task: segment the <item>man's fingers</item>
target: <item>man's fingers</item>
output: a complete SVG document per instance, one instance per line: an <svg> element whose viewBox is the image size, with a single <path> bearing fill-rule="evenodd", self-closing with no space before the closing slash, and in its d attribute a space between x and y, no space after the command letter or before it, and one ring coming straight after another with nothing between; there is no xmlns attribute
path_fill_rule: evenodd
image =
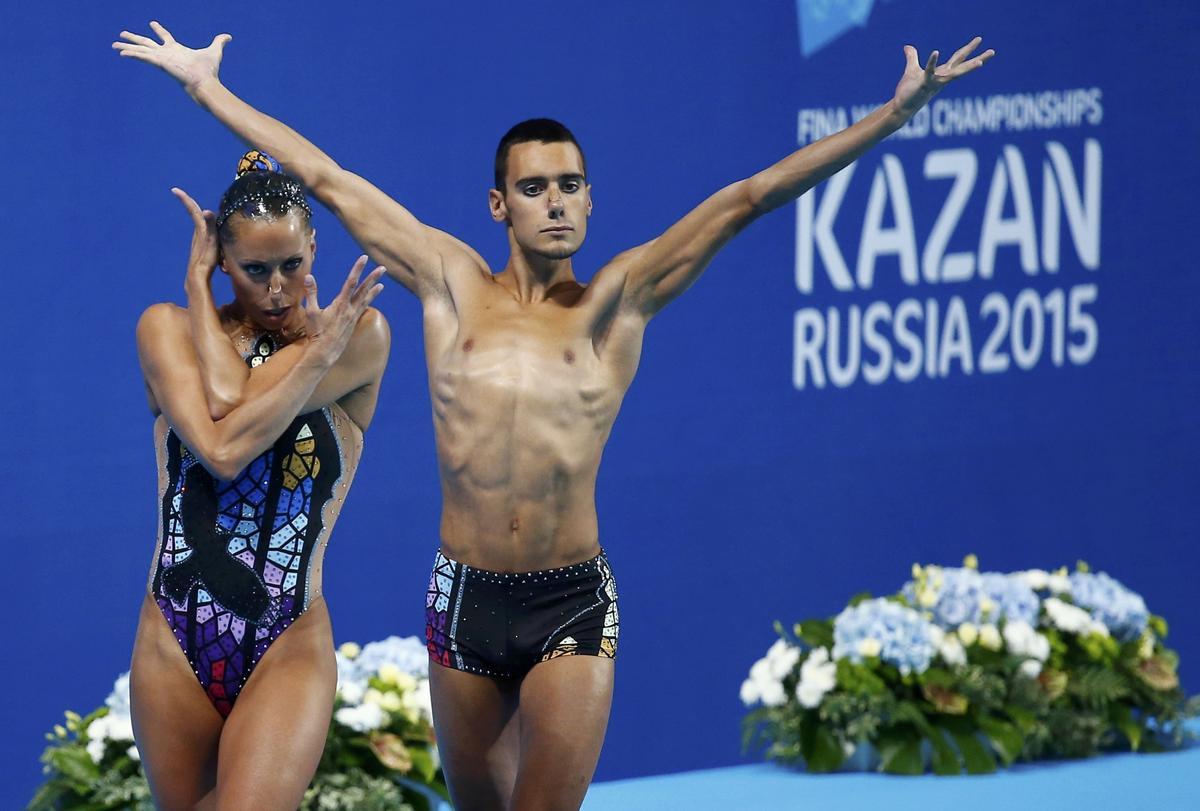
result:
<svg viewBox="0 0 1200 811"><path fill-rule="evenodd" d="M937 65L939 53L937 50L931 52L924 71L927 78L933 76Z"/></svg>
<svg viewBox="0 0 1200 811"><path fill-rule="evenodd" d="M169 44L175 42L174 38L166 28L156 21L151 21L149 24L151 28L162 40L163 44Z"/></svg>
<svg viewBox="0 0 1200 811"><path fill-rule="evenodd" d="M982 41L981 37L976 36L969 42L956 51L951 58L948 64L951 67L957 66L961 62L967 58Z"/></svg>
<svg viewBox="0 0 1200 811"><path fill-rule="evenodd" d="M990 49L958 66L953 75L957 77L976 70L989 60L995 55L995 51Z"/></svg>
<svg viewBox="0 0 1200 811"><path fill-rule="evenodd" d="M226 44L232 40L232 35L225 33L216 36L210 44L209 48L215 50L219 59L223 54L223 50Z"/></svg>
<svg viewBox="0 0 1200 811"><path fill-rule="evenodd" d="M905 55L907 68L912 69L919 69L918 55L915 47L911 45L904 45L903 50Z"/></svg>
<svg viewBox="0 0 1200 811"><path fill-rule="evenodd" d="M152 61L155 51L149 47L120 42L114 42L112 45L113 49L119 51L119 55L123 57L129 56L148 61Z"/></svg>
<svg viewBox="0 0 1200 811"><path fill-rule="evenodd" d="M159 44L150 38L142 35L123 30L119 34L120 38L126 40L130 43L140 45L151 47L155 47Z"/></svg>

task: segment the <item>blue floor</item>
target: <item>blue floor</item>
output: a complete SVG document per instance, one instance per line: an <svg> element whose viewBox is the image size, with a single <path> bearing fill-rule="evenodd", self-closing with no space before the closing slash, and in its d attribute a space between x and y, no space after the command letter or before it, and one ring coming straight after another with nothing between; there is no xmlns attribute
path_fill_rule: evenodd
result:
<svg viewBox="0 0 1200 811"><path fill-rule="evenodd" d="M1015 811L1119 809L1125 811L1148 809L1200 809L1200 745L1182 751L1151 755L1118 754L1084 761L1070 761L1021 765L993 775L973 777L898 777L875 774L810 775L765 764L752 765L593 784L582 811L776 811L852 809L881 809L885 811L963 809L970 811Z"/></svg>

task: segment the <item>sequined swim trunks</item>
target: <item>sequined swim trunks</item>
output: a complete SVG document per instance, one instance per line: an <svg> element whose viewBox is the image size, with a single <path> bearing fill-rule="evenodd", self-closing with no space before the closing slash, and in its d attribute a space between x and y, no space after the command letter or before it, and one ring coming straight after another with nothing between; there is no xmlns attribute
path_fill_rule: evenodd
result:
<svg viewBox="0 0 1200 811"><path fill-rule="evenodd" d="M496 678L521 677L537 664L564 655L588 655L615 658L619 628L616 584L604 552L589 560L560 568L518 573L498 573L471 567L437 552L426 599L426 637L430 659L446 667Z"/></svg>

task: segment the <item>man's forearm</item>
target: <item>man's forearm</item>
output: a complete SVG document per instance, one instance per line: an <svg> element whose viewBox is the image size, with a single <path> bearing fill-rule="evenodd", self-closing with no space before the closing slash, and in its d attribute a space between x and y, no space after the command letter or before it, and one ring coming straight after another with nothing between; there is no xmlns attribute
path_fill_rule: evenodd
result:
<svg viewBox="0 0 1200 811"><path fill-rule="evenodd" d="M216 78L202 80L196 87L187 90L193 99L248 145L268 152L290 173L315 192L324 177L340 168L333 160L312 143L283 123L257 110L232 93Z"/></svg>
<svg viewBox="0 0 1200 811"><path fill-rule="evenodd" d="M754 208L760 213L772 210L789 202L850 164L885 138L902 127L907 120L907 116L898 110L893 100L878 108L862 120L839 132L816 141L750 178L748 191Z"/></svg>

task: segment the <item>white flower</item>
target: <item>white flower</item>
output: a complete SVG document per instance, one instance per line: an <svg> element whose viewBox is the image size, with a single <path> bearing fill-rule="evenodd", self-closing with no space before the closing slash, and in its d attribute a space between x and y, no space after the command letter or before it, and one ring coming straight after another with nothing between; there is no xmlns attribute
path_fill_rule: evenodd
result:
<svg viewBox="0 0 1200 811"><path fill-rule="evenodd" d="M388 691L383 693L380 705L386 710L390 712L400 712L404 707L402 699L400 695L392 691Z"/></svg>
<svg viewBox="0 0 1200 811"><path fill-rule="evenodd" d="M945 631L939 626L935 625L931 625L929 632L930 641L936 649L941 646L946 636Z"/></svg>
<svg viewBox="0 0 1200 811"><path fill-rule="evenodd" d="M1078 634L1087 633L1095 623L1090 614L1082 609L1053 597L1043 600L1043 606L1053 626L1061 630Z"/></svg>
<svg viewBox="0 0 1200 811"><path fill-rule="evenodd" d="M979 606L982 618L987 619L991 617L996 609L996 604L993 600L986 596L982 596L979 601Z"/></svg>
<svg viewBox="0 0 1200 811"><path fill-rule="evenodd" d="M431 694L428 679L416 681L414 688L403 695L403 704L406 711L413 713L419 718L432 724L432 715Z"/></svg>
<svg viewBox="0 0 1200 811"><path fill-rule="evenodd" d="M948 633L938 647L938 651L945 662L950 665L955 666L965 664L967 660L965 649L957 636Z"/></svg>
<svg viewBox="0 0 1200 811"><path fill-rule="evenodd" d="M1019 672L1029 678L1036 678L1040 673L1042 669L1042 662L1034 659L1026 659L1019 667Z"/></svg>
<svg viewBox="0 0 1200 811"><path fill-rule="evenodd" d="M386 716L382 708L375 704L365 703L355 707L344 707L335 712L335 720L340 723L358 732L368 732L378 729L384 725Z"/></svg>
<svg viewBox="0 0 1200 811"><path fill-rule="evenodd" d="M778 706L786 702L786 697L781 677L776 677L769 652L768 656L757 660L750 670L749 677L743 684L740 692L740 696L745 704L749 705L759 701L768 706Z"/></svg>
<svg viewBox="0 0 1200 811"><path fill-rule="evenodd" d="M786 702L786 697L781 678L775 675L775 671L769 656L757 661L750 671L750 676L755 682L760 701L767 706L779 706Z"/></svg>
<svg viewBox="0 0 1200 811"><path fill-rule="evenodd" d="M130 716L130 691L129 687L130 673L127 671L119 676L115 681L112 693L107 697L105 702L111 713L120 716Z"/></svg>
<svg viewBox="0 0 1200 811"><path fill-rule="evenodd" d="M1015 573L1015 575L1025 582L1028 587L1036 591L1045 590L1048 586L1050 574L1044 570L1034 569Z"/></svg>
<svg viewBox="0 0 1200 811"><path fill-rule="evenodd" d="M836 663L830 661L828 648L821 647L813 650L801 666L799 682L796 689L796 696L802 706L810 709L819 706L825 694L836 687Z"/></svg>
<svg viewBox="0 0 1200 811"><path fill-rule="evenodd" d="M1004 639L1009 652L1017 656L1029 657L1043 662L1048 658L1050 650L1049 640L1043 635L1038 633L1032 626L1023 621L1016 620L1006 623L1003 632Z"/></svg>
<svg viewBox="0 0 1200 811"><path fill-rule="evenodd" d="M958 637L962 644L968 646L974 644L978 638L978 629L973 623L965 622L958 627L957 632Z"/></svg>
<svg viewBox="0 0 1200 811"><path fill-rule="evenodd" d="M739 697L744 706L750 706L758 702L761 697L756 682L752 679L748 678L743 681L739 691Z"/></svg>
<svg viewBox="0 0 1200 811"><path fill-rule="evenodd" d="M357 658L361 652L361 648L357 643L351 642L344 642L336 651L349 660L353 660Z"/></svg>
<svg viewBox="0 0 1200 811"><path fill-rule="evenodd" d="M363 698L363 705L373 705L381 707L384 707L384 696L382 692L374 688L368 688Z"/></svg>
<svg viewBox="0 0 1200 811"><path fill-rule="evenodd" d="M386 662L379 667L378 675L379 679L385 683L399 685L399 678L403 675L401 669L391 662Z"/></svg>
<svg viewBox="0 0 1200 811"><path fill-rule="evenodd" d="M918 596L918 600L920 605L925 608L931 608L938 603L938 593L932 589L926 588L919 591Z"/></svg>
<svg viewBox="0 0 1200 811"><path fill-rule="evenodd" d="M780 680L789 674L799 660L801 654L798 648L789 644L783 640L777 640L768 651L766 657L772 676L776 679Z"/></svg>
<svg viewBox="0 0 1200 811"><path fill-rule="evenodd" d="M1065 567L1062 567L1049 575L1047 584L1050 591L1055 594L1070 594L1072 590L1070 580Z"/></svg>
<svg viewBox="0 0 1200 811"><path fill-rule="evenodd" d="M858 641L857 647L857 651L861 656L868 657L876 657L882 652L882 644L879 639L869 638L865 638Z"/></svg>
<svg viewBox="0 0 1200 811"><path fill-rule="evenodd" d="M91 740L98 740L102 742L109 740L118 741L133 741L133 733L131 717L111 713L95 719L89 725L86 731L87 737Z"/></svg>
<svg viewBox="0 0 1200 811"><path fill-rule="evenodd" d="M94 763L99 764L103 757L105 750L105 741L102 739L92 739L87 743L86 750Z"/></svg>
<svg viewBox="0 0 1200 811"><path fill-rule="evenodd" d="M993 624L988 623L983 625L979 629L979 642L981 646L989 650L996 651L1000 650L1003 646L1003 642L998 628Z"/></svg>
<svg viewBox="0 0 1200 811"><path fill-rule="evenodd" d="M140 761L140 753L135 743L134 745L130 745L126 752L127 756L131 758L133 761L138 762Z"/></svg>
<svg viewBox="0 0 1200 811"><path fill-rule="evenodd" d="M351 705L356 705L362 702L364 696L366 691L365 685L361 682L355 681L347 681L338 688L344 702Z"/></svg>
<svg viewBox="0 0 1200 811"><path fill-rule="evenodd" d="M761 698L762 702L765 706L772 707L782 706L786 701L786 694L781 682L775 681L760 684Z"/></svg>

